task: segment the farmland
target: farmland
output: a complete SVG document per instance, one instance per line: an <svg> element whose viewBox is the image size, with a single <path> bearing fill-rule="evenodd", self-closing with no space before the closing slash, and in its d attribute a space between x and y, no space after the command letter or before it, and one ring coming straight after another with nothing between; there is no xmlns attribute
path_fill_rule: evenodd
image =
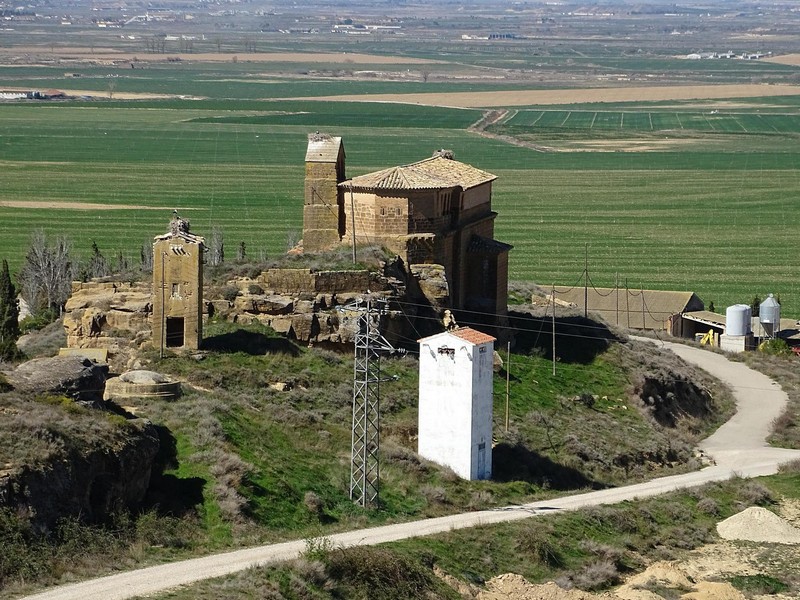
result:
<svg viewBox="0 0 800 600"><path fill-rule="evenodd" d="M251 257L275 256L301 228L303 158L306 133L320 128L344 136L350 175L421 159L438 147L454 148L459 159L496 173L497 236L515 246L511 259L511 278L570 285L582 271L585 245L589 246L590 272L595 285L612 285L617 276L632 287L691 289L718 306L772 291L779 293L788 311L800 309L796 267L790 251L800 220L793 206L800 186L800 162L794 139L799 126L796 114L708 115L706 111L651 108L613 111L525 110L499 127L518 135L595 138L609 131L620 137L653 135L657 127L672 128L669 136L682 142L674 124L683 123L683 135L720 135L722 150L687 146L666 151L620 152L538 152L469 133L466 128L480 117L480 111L406 105L280 101L265 103L173 103L157 109L158 103L72 103L61 105L19 105L3 107L0 153L4 172L0 204L3 233L0 252L18 267L31 231L37 227L71 236L77 253L87 254L93 240L110 257L121 251L135 261L141 245L163 230L173 207L187 215L196 231L207 234L213 225L221 227L230 247L244 241ZM76 210L75 203L100 203L106 210ZM749 131L719 126L710 123L740 123ZM26 202L52 202L48 208Z"/></svg>
<svg viewBox="0 0 800 600"><path fill-rule="evenodd" d="M209 25L143 23L120 34L88 28L81 34L45 23L8 29L0 45L0 86L65 90L92 98L47 102L6 102L0 108L0 253L18 270L33 229L69 235L77 255L87 257L93 241L108 258L121 253L136 263L142 246L163 230L173 209L178 209L201 235L220 226L229 249L244 241L249 257L258 259L280 255L301 234L305 136L316 129L344 137L348 176L422 159L438 148L453 148L457 158L495 174L496 237L515 246L510 259L511 279L570 285L580 277L586 252L594 285L693 290L719 308L773 292L780 295L786 313L800 316L799 273L791 250L800 219L795 207L800 187L800 74L787 56L800 49L792 35L744 44L737 28L721 18L705 23L704 44L776 52L769 61L679 59L698 44L681 20L663 16L663 27L649 27L654 17L631 13L608 20L563 19L550 8L504 21L527 36L503 41L459 40L459 31L472 32L479 22L439 13L436 28L429 19L437 9L428 6L421 14L400 15L409 36L288 35L259 31L242 15L206 37L198 34ZM488 107L502 115L482 132L471 129ZM763 26L775 16L751 14L751 27ZM192 48L173 34L182 28L195 40ZM162 38L166 47L156 54L148 44ZM304 13L295 17L300 24L311 18Z"/></svg>

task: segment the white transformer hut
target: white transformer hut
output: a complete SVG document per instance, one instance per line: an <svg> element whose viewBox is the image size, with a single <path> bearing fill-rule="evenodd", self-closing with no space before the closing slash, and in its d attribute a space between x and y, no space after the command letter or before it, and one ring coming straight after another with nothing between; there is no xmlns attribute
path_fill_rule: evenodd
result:
<svg viewBox="0 0 800 600"><path fill-rule="evenodd" d="M492 432L493 400L492 396L494 337L467 327L450 330L420 340L419 417L418 452L422 457L452 469L459 476L468 480L490 479L492 471Z"/></svg>

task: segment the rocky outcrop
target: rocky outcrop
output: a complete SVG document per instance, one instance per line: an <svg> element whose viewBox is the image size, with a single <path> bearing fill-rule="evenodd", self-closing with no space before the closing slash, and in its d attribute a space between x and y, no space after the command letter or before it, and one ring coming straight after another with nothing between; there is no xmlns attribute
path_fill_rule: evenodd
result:
<svg viewBox="0 0 800 600"><path fill-rule="evenodd" d="M432 307L436 310L442 311L450 305L449 300L449 287L444 268L442 265L434 264L412 264L410 267L410 272L424 297Z"/></svg>
<svg viewBox="0 0 800 600"><path fill-rule="evenodd" d="M108 365L95 363L87 358L76 356L55 356L57 357L35 359L21 364L14 370L5 374L8 381L20 393L35 395L47 393L66 396L80 402L98 402L102 400L108 369Z"/></svg>
<svg viewBox="0 0 800 600"><path fill-rule="evenodd" d="M10 441L4 444L4 461L0 463L0 507L10 508L17 514L26 516L37 530L46 531L52 529L63 517L74 517L90 522L102 522L121 508L137 508L146 496L154 470L158 470L158 460L161 444L158 429L145 419L126 419L103 410L73 409L62 403L31 402L21 395L7 394L0 402L3 419L0 425L0 437ZM13 442L20 437L26 442Z"/></svg>
<svg viewBox="0 0 800 600"><path fill-rule="evenodd" d="M151 335L152 287L150 283L134 283L91 281L89 282L73 282L72 294L66 304L64 319L64 327L67 337L67 347L72 348L104 348L108 350L110 363L117 369L127 363L131 351L150 341Z"/></svg>

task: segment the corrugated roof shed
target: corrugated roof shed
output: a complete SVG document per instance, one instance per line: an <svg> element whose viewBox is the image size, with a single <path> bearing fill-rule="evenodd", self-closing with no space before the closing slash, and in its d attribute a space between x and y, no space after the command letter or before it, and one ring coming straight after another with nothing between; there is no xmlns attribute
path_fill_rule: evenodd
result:
<svg viewBox="0 0 800 600"><path fill-rule="evenodd" d="M328 162L333 163L337 162L342 145L342 137L334 137L324 133L317 132L308 135L308 144L305 162Z"/></svg>
<svg viewBox="0 0 800 600"><path fill-rule="evenodd" d="M607 323L636 329L659 330L665 329L667 320L672 315L689 311L703 310L704 306L702 301L692 292L649 290L641 290L606 288L593 288L588 288L588 312L601 316ZM583 311L585 304L583 287L568 288L555 286L556 299L572 303Z"/></svg>
<svg viewBox="0 0 800 600"><path fill-rule="evenodd" d="M367 189L389 189L393 190L402 189L413 190L450 188L458 186L467 189L495 180L496 176L461 162L440 156L436 156L407 165L393 167L353 178L340 184L340 186Z"/></svg>

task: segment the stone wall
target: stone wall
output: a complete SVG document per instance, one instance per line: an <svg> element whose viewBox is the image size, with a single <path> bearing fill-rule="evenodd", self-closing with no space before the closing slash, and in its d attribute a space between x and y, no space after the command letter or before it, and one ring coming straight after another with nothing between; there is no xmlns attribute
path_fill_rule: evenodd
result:
<svg viewBox="0 0 800 600"><path fill-rule="evenodd" d="M279 294L316 293L364 292L372 286L381 286L374 289L383 289L383 285L376 279L370 277L369 271L365 270L331 271L314 271L310 269L270 269L265 271L257 278L257 282L267 289Z"/></svg>

